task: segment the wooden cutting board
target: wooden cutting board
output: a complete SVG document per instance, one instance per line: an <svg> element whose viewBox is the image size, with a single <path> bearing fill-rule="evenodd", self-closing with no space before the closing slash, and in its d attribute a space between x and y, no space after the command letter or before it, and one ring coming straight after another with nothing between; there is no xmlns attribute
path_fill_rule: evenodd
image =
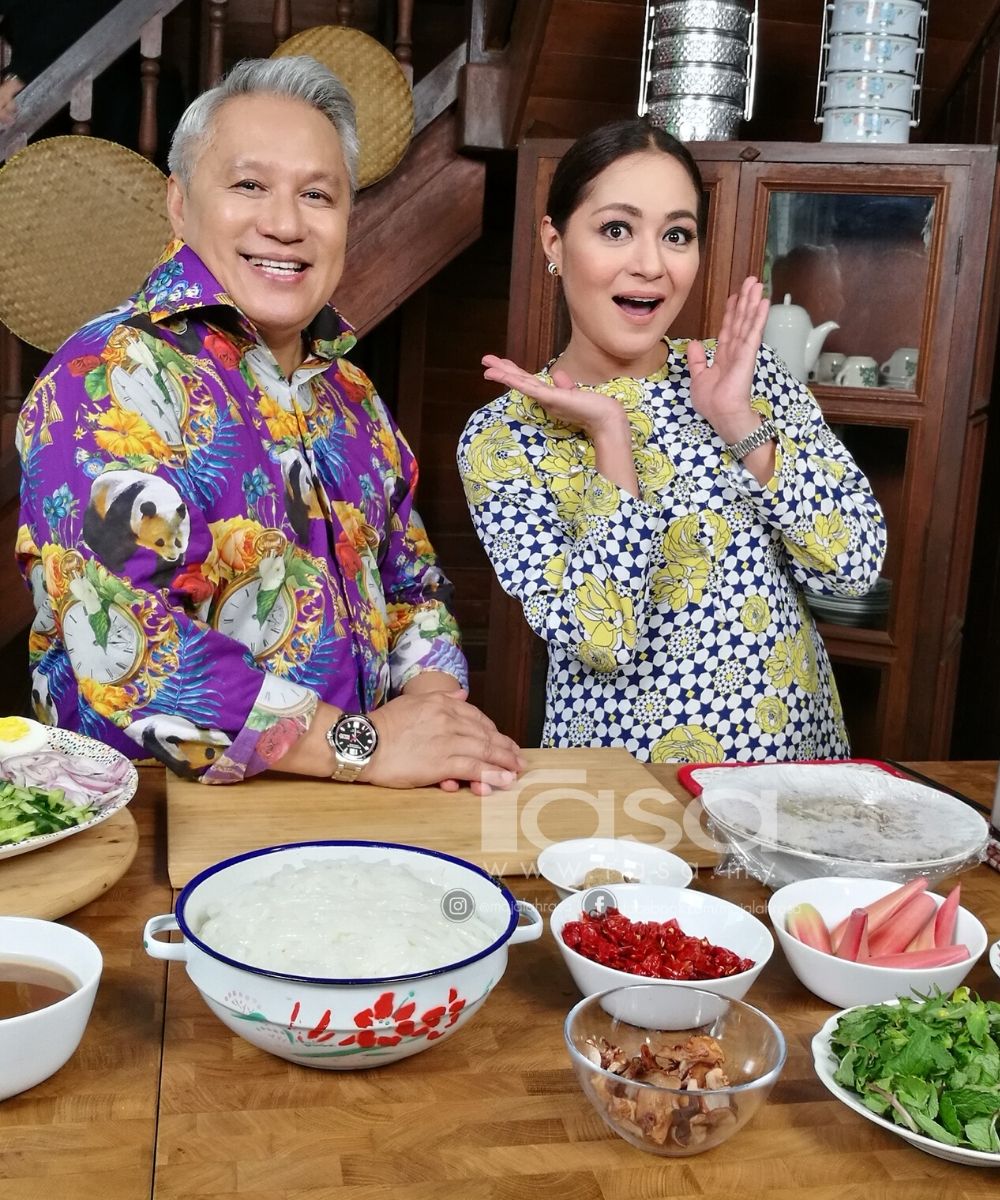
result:
<svg viewBox="0 0 1000 1200"><path fill-rule="evenodd" d="M447 852L473 862L498 875L535 875L535 856L548 842L577 837L626 836L663 845L695 864L713 860L683 834L684 803L690 798L675 784L661 784L624 749L525 750L528 767L515 789L480 799L467 789L451 795L433 787L402 791L269 774L227 787L210 787L169 776L167 787L169 881L180 888L202 869L220 860L264 846L307 840L348 839L393 841Z"/></svg>
<svg viewBox="0 0 1000 1200"><path fill-rule="evenodd" d="M126 807L93 828L38 849L0 861L0 914L55 919L76 910L105 892L125 874L135 857L139 842L136 822Z"/></svg>

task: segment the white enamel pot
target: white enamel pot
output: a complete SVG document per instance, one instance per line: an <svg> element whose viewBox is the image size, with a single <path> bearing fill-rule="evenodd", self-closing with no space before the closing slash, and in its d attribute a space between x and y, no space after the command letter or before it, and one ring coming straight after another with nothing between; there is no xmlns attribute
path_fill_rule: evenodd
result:
<svg viewBox="0 0 1000 1200"><path fill-rule="evenodd" d="M542 932L542 917L532 905L518 899L475 864L431 850L392 843L353 841L316 841L264 848L212 865L189 882L178 897L175 913L155 916L145 923L143 947L154 958L184 962L188 975L211 1010L230 1029L259 1048L299 1064L328 1069L357 1069L384 1065L420 1052L457 1032L483 1004L504 973L509 945L538 939ZM442 888L452 906L450 919L460 920L471 911L494 933L491 942L475 955L429 971L369 978L319 978L270 971L231 959L205 943L198 935L210 908L246 884L269 877L284 866L344 859L402 864ZM180 942L162 942L156 935L178 929L184 937Z"/></svg>

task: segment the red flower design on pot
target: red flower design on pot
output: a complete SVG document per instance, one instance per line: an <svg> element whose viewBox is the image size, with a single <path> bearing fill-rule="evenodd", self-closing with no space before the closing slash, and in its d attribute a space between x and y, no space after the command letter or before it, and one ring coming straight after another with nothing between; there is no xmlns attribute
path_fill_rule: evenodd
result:
<svg viewBox="0 0 1000 1200"><path fill-rule="evenodd" d="M359 1031L341 1040L338 1045L356 1045L365 1048L396 1045L405 1037L421 1036L426 1030L418 1029L412 1017L416 1006L412 998L413 993L409 993L397 1007L394 992L384 992L372 1006L355 1014L353 1020Z"/></svg>
<svg viewBox="0 0 1000 1200"><path fill-rule="evenodd" d="M421 1020L427 1028L426 1035L429 1041L441 1037L446 1029L455 1024L466 1004L465 999L459 997L456 989L450 988L447 1004L435 1007L422 1014Z"/></svg>

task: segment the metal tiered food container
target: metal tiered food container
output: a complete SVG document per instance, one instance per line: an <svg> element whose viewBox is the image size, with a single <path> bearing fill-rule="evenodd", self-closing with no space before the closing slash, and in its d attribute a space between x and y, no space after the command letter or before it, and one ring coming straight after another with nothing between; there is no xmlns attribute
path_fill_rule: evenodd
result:
<svg viewBox="0 0 1000 1200"><path fill-rule="evenodd" d="M647 2L643 64L638 112L683 140L725 140L735 136L741 121L751 118L756 54L757 0L717 0L666 0L656 3Z"/></svg>

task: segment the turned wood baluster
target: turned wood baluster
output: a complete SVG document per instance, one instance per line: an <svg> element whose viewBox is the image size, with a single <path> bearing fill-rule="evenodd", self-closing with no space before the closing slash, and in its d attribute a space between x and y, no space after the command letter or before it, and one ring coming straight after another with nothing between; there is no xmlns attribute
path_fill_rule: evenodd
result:
<svg viewBox="0 0 1000 1200"><path fill-rule="evenodd" d="M412 50L412 34L413 0L398 0L397 7L397 31L395 45L395 56L403 69L411 85L413 81Z"/></svg>
<svg viewBox="0 0 1000 1200"><path fill-rule="evenodd" d="M92 102L92 89L93 81L91 77L85 77L74 88L71 93L69 108L70 116L73 122L71 132L77 135L89 136L91 132Z"/></svg>
<svg viewBox="0 0 1000 1200"><path fill-rule="evenodd" d="M353 0L338 0L337 11L337 18L340 25L347 26L351 25L353 21Z"/></svg>
<svg viewBox="0 0 1000 1200"><path fill-rule="evenodd" d="M159 60L162 48L162 15L151 19L144 27L140 36L141 74L141 102L138 141L139 152L150 160L154 158L158 144L157 96L160 68Z"/></svg>
<svg viewBox="0 0 1000 1200"><path fill-rule="evenodd" d="M272 26L274 41L276 47L288 39L291 33L291 0L274 0Z"/></svg>
<svg viewBox="0 0 1000 1200"><path fill-rule="evenodd" d="M227 14L228 0L208 0L208 41L207 86L213 86L220 81L224 71L224 36Z"/></svg>

